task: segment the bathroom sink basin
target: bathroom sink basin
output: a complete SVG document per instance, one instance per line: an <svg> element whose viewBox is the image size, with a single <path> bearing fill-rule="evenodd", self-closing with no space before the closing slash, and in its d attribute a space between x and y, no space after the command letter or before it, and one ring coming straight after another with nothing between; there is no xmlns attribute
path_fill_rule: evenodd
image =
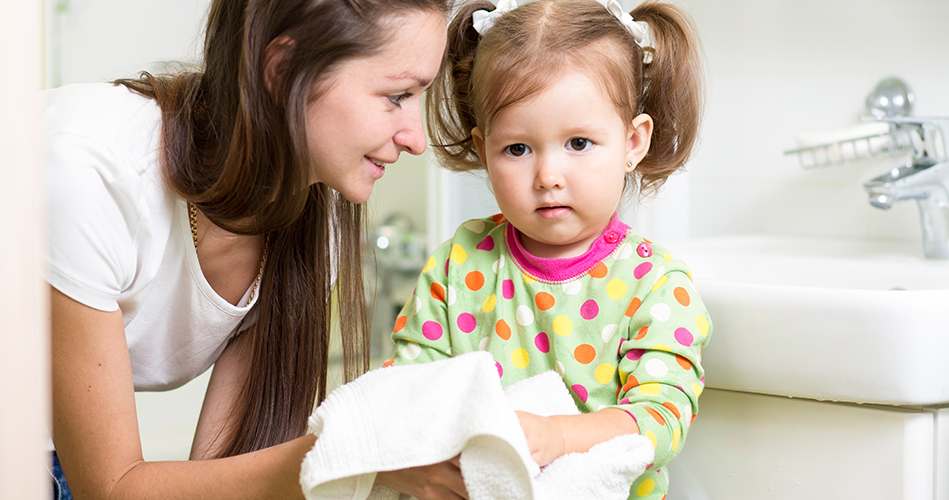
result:
<svg viewBox="0 0 949 500"><path fill-rule="evenodd" d="M918 244L875 241L750 235L688 240L668 245L671 250L689 265L696 287L708 307L714 326L714 336L703 355L708 387L825 400L898 405L927 405L949 403L949 261L925 259Z"/></svg>

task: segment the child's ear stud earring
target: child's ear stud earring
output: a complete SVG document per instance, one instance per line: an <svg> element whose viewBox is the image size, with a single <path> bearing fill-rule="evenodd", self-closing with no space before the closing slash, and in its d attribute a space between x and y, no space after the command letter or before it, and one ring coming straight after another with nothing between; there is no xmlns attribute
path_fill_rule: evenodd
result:
<svg viewBox="0 0 949 500"><path fill-rule="evenodd" d="M627 166L630 168L634 168L634 162L632 162L631 160L627 162Z"/></svg>

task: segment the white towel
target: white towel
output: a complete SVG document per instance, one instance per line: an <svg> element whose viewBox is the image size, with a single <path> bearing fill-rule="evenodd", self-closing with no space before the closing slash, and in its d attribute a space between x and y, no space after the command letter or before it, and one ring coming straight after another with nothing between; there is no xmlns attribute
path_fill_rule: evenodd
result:
<svg viewBox="0 0 949 500"><path fill-rule="evenodd" d="M374 484L375 473L443 462L461 454L461 468L471 500L550 500L568 498L626 499L631 484L654 458L650 440L638 435L622 436L598 445L587 452L564 455L541 470L532 459L513 407L543 414L545 405L553 414L576 413L576 408L559 376L546 374L511 385L509 392L518 402L513 406L501 388L494 360L489 353L475 352L436 362L374 370L332 392L310 418L311 429L319 438L302 463L300 481L307 499L374 499L401 498L396 491Z"/></svg>

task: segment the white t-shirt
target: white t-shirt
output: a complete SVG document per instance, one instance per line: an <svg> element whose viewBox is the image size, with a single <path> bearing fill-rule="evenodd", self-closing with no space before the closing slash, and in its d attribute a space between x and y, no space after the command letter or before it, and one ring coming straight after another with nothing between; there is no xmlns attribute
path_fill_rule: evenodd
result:
<svg viewBox="0 0 949 500"><path fill-rule="evenodd" d="M251 323L243 321L254 302L238 308L217 295L207 282L199 266L191 235L186 202L174 196L163 182L159 160L161 114L156 102L129 91L126 87L107 84L79 84L44 92L48 102L45 118L48 171L50 235L48 283L79 303L104 311L122 310L135 390L168 390L182 385L208 369L218 358L230 338ZM249 289L239 304L247 304Z"/></svg>

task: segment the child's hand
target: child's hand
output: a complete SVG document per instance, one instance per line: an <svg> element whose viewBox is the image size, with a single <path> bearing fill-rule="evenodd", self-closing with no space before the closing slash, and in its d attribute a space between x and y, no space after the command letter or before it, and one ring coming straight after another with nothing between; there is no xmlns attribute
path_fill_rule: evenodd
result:
<svg viewBox="0 0 949 500"><path fill-rule="evenodd" d="M531 456L540 466L544 466L565 453L565 439L562 429L555 423L553 419L526 412L515 411L526 436Z"/></svg>

